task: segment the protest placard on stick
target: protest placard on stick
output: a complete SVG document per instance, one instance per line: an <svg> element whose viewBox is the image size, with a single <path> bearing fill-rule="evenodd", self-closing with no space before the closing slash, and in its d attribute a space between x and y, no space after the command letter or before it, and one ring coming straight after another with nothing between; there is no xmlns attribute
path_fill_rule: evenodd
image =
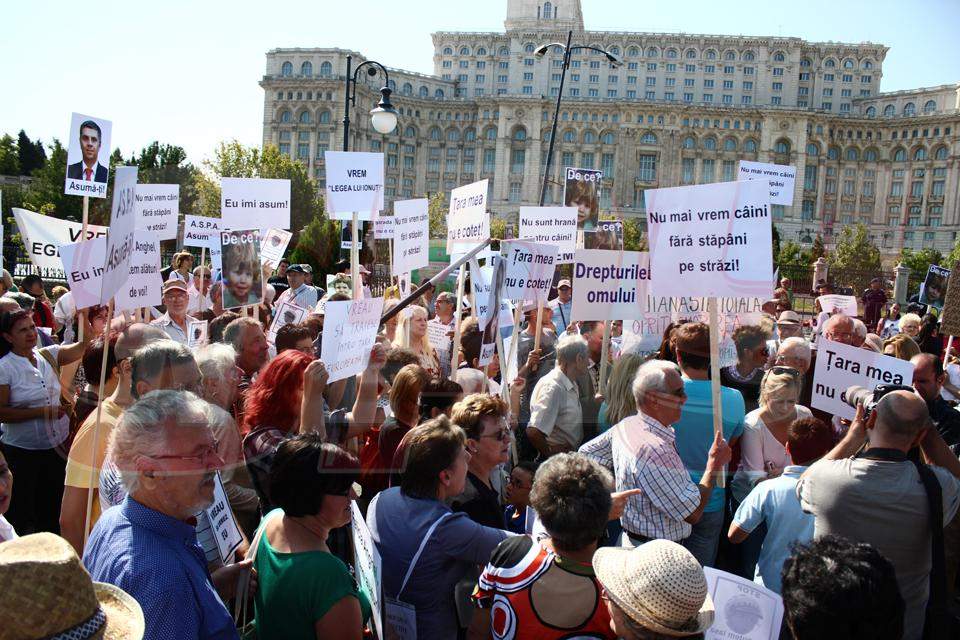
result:
<svg viewBox="0 0 960 640"><path fill-rule="evenodd" d="M331 219L372 221L374 214L383 209L384 153L371 152L326 151L324 157L326 172L326 210Z"/></svg>
<svg viewBox="0 0 960 640"><path fill-rule="evenodd" d="M578 321L601 320L624 320L641 318L645 308L647 292L652 275L649 253L587 249L578 249L575 254L573 295L571 313L572 319Z"/></svg>
<svg viewBox="0 0 960 640"><path fill-rule="evenodd" d="M644 193L646 198L652 274L651 291L659 296L769 297L772 290L772 228L768 187L763 181L742 181L648 190Z"/></svg>
<svg viewBox="0 0 960 640"><path fill-rule="evenodd" d="M176 239L179 211L179 184L137 184L135 198L136 229L156 232L159 241Z"/></svg>
<svg viewBox="0 0 960 640"><path fill-rule="evenodd" d="M221 181L221 215L224 229L248 229L257 228L264 234L269 227L284 229L290 229L290 179L245 178L223 177Z"/></svg>
<svg viewBox="0 0 960 640"><path fill-rule="evenodd" d="M851 419L855 418L855 409L846 403L846 393L850 387L855 385L864 387L872 391L878 384L910 385L912 380L914 366L910 362L864 349L821 338L818 342L816 363L814 373L811 406L841 418Z"/></svg>
<svg viewBox="0 0 960 640"><path fill-rule="evenodd" d="M830 314L841 313L850 317L855 317L859 314L857 298L855 296L835 294L828 294L817 297L817 300L820 304L822 311Z"/></svg>
<svg viewBox="0 0 960 640"><path fill-rule="evenodd" d="M101 304L106 304L125 283L129 275L131 257L133 253L135 226L135 198L138 170L136 166L121 166L116 168L115 173L111 209L111 220L107 236L104 267L101 279Z"/></svg>
<svg viewBox="0 0 960 640"><path fill-rule="evenodd" d="M516 301L527 301L546 302L553 280L558 249L555 245L543 244L522 240L511 240L502 243L503 258L506 262L502 297Z"/></svg>
<svg viewBox="0 0 960 640"><path fill-rule="evenodd" d="M557 264L569 264L573 262L576 243L577 211L576 207L520 207L519 214L519 238L545 244L555 245L558 249Z"/></svg>
<svg viewBox="0 0 960 640"><path fill-rule="evenodd" d="M792 205L794 196L796 173L796 168L788 165L781 165L744 160L740 160L738 170L738 181L753 180L759 180L764 181L768 184L771 204L786 205Z"/></svg>
<svg viewBox="0 0 960 640"><path fill-rule="evenodd" d="M952 270L936 265L930 265L920 291L918 302L925 304L939 311L943 308L945 295Z"/></svg>
<svg viewBox="0 0 960 640"><path fill-rule="evenodd" d="M450 196L450 204L447 219L448 234L447 239L447 253L453 253L458 250L463 252L484 241L490 237L489 215L486 208L488 188L488 180L484 179L452 190Z"/></svg>
<svg viewBox="0 0 960 640"><path fill-rule="evenodd" d="M257 305L262 301L262 273L260 255L260 230L256 228L226 231L220 233L220 244L222 248L223 308L228 309Z"/></svg>
<svg viewBox="0 0 960 640"><path fill-rule="evenodd" d="M429 226L428 203L427 199L400 200L394 203L393 230L393 274L401 274L427 266L429 262Z"/></svg>
<svg viewBox="0 0 960 640"><path fill-rule="evenodd" d="M72 112L64 191L65 195L78 195L86 197L107 198L111 149L110 144L112 123L105 119Z"/></svg>
<svg viewBox="0 0 960 640"><path fill-rule="evenodd" d="M26 252L34 266L40 269L45 278L58 279L66 279L58 248L64 245L106 236L107 227L96 225L88 225L85 232L81 223L62 220L24 209L13 207L12 211ZM102 260L99 266L103 266Z"/></svg>
<svg viewBox="0 0 960 640"><path fill-rule="evenodd" d="M383 297L379 298L367 298L350 301L327 301L325 307L325 330L322 335L321 350L321 360L326 364L329 375L328 383L361 373L366 368L379 326L383 305Z"/></svg>

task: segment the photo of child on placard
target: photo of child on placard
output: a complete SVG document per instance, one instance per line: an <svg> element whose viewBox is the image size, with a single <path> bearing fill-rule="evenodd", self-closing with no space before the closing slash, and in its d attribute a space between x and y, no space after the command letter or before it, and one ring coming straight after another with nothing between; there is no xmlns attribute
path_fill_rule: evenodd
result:
<svg viewBox="0 0 960 640"><path fill-rule="evenodd" d="M95 197L106 198L110 161L110 138L112 125L110 121L77 113L72 113L69 142L67 157L67 168L64 193L70 195L83 195Z"/></svg>
<svg viewBox="0 0 960 640"><path fill-rule="evenodd" d="M602 172L598 170L586 169L580 169L568 167L565 171L565 181L564 202L565 206L576 207L578 211L577 222L577 228L581 231L593 231L598 223L600 192L602 176Z"/></svg>
<svg viewBox="0 0 960 640"><path fill-rule="evenodd" d="M595 231L584 231L584 249L623 250L623 223L620 221L604 220L599 222Z"/></svg>
<svg viewBox="0 0 960 640"><path fill-rule="evenodd" d="M327 296L337 293L341 293L348 296L352 296L352 287L351 278L341 275L327 275Z"/></svg>
<svg viewBox="0 0 960 640"><path fill-rule="evenodd" d="M918 299L919 303L928 305L938 310L942 310L947 286L947 281L950 276L951 271L936 265L930 265Z"/></svg>
<svg viewBox="0 0 960 640"><path fill-rule="evenodd" d="M271 343L275 341L276 335L280 328L288 324L300 324L306 317L310 311L289 302L281 302L277 307L274 314L274 319L268 334L268 339Z"/></svg>
<svg viewBox="0 0 960 640"><path fill-rule="evenodd" d="M207 343L208 339L208 320L198 320L188 322L188 347L193 348L201 346Z"/></svg>
<svg viewBox="0 0 960 640"><path fill-rule="evenodd" d="M262 300L262 294L259 229L225 231L221 233L223 280L223 308L227 309L259 304Z"/></svg>

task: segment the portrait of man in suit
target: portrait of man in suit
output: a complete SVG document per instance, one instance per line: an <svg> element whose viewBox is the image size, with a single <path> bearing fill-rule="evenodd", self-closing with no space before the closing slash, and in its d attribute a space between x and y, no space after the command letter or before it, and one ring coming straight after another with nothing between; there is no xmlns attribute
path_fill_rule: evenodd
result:
<svg viewBox="0 0 960 640"><path fill-rule="evenodd" d="M79 140L82 157L81 161L68 166L67 177L71 179L104 183L108 182L108 169L102 165L98 161L102 140L102 134L100 126L92 120L86 120L79 126Z"/></svg>

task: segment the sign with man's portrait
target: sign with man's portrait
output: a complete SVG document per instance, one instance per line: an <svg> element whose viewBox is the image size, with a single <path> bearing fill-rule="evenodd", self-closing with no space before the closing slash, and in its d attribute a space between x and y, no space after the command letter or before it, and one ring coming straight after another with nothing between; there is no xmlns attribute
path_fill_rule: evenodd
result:
<svg viewBox="0 0 960 640"><path fill-rule="evenodd" d="M110 142L112 123L107 120L73 112L71 122L64 194L106 198L111 153Z"/></svg>

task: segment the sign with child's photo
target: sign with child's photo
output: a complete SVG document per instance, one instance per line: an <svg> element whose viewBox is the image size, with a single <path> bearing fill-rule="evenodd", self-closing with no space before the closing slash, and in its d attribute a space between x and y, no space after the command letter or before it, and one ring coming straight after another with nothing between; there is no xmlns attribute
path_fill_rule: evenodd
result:
<svg viewBox="0 0 960 640"><path fill-rule="evenodd" d="M221 233L221 258L223 273L223 308L228 309L259 304L262 300L262 279L260 253L260 233L259 229L225 231Z"/></svg>

